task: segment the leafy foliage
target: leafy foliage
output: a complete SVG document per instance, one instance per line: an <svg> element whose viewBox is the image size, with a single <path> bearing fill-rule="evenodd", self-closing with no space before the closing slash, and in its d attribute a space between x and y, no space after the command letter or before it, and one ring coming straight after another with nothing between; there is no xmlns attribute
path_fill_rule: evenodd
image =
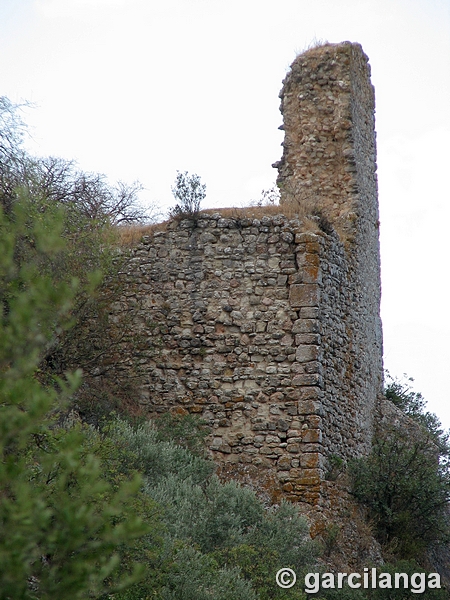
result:
<svg viewBox="0 0 450 600"><path fill-rule="evenodd" d="M70 317L77 327L61 328L47 342L41 356L41 378L59 376L68 370L82 369L85 377L83 385L78 388L76 395L77 407L84 413L90 413L93 422L98 421L102 413L126 400L133 393L130 376L125 384L111 379L107 383L103 377L105 369L101 359L104 354L120 344L128 331L127 323L135 316L132 310L120 327L112 328L109 319L109 308L113 299L120 295L117 273L123 268L129 255L125 252L119 252L115 246L119 225L143 221L148 217L138 203L139 183L110 185L102 174L80 172L74 162L52 157L38 158L30 155L24 150L23 143L26 127L21 118L20 107L13 104L5 97L0 97L0 203L6 215L17 218L18 206L26 206L21 217L25 228L15 242L15 260L17 264L34 265L40 274L51 277L54 282L74 280L78 282L76 294L71 304ZM43 254L25 230L39 227L51 230L51 221L57 223L57 237L61 246L59 253ZM6 307L9 290L5 289L3 301Z"/></svg>
<svg viewBox="0 0 450 600"><path fill-rule="evenodd" d="M205 427L205 422L195 415L190 414L182 415L168 412L161 415L153 422L158 431L160 441L172 441L195 454L201 456L205 456L205 440L209 432Z"/></svg>
<svg viewBox="0 0 450 600"><path fill-rule="evenodd" d="M121 468L129 472L138 471L144 476L146 486L155 485L172 476L177 476L179 481L190 479L195 484L203 484L211 475L214 469L213 463L201 457L195 455L188 450L171 441L161 441L158 432L148 421L134 426L124 420L116 419L107 425L104 430L105 434L120 451L119 455Z"/></svg>
<svg viewBox="0 0 450 600"><path fill-rule="evenodd" d="M389 545L394 554L401 558L411 558L420 556L431 543L446 540L448 536L448 503L450 499L450 476L446 468L439 464L435 450L426 437L414 439L409 433L392 429L375 442L370 456L354 463L352 467L353 482L353 492L357 498L369 507L374 521L378 537L383 544Z"/></svg>
<svg viewBox="0 0 450 600"><path fill-rule="evenodd" d="M258 525L247 532L240 544L221 548L215 551L214 555L220 564L234 565L239 567L244 577L248 578L257 592L259 600L268 600L274 598L281 598L292 600L299 600L304 598L300 583L304 575L311 567L317 550L313 544L307 541L307 528L303 519L299 518L297 509L294 505L283 502L277 509L273 509L266 512ZM284 590L274 588L274 575L281 566L290 566L297 573L299 583L294 588Z"/></svg>
<svg viewBox="0 0 450 600"><path fill-rule="evenodd" d="M55 379L47 386L40 382L38 368L43 352L58 330L67 326L67 318L76 292L76 281L55 279L39 267L56 259L65 248L59 233L62 227L62 215L43 216L40 220L29 219L29 201L16 201L7 217L0 209L0 290L3 303L0 318L0 487L2 491L0 498L0 598L84 598L135 580L138 574L115 577L121 546L146 532L147 528L131 509L130 499L138 490L140 481L133 476L123 485L113 489L103 477L100 461L85 448L85 435L80 427L58 428L55 418L80 381L79 373ZM21 251L24 246L35 251L28 256Z"/></svg>
<svg viewBox="0 0 450 600"><path fill-rule="evenodd" d="M117 454L114 467L109 466L110 472L122 471L128 474L136 470L143 476L145 494L161 508L163 551L147 581L148 589L142 582L116 597L121 599L146 596L158 580L160 598L262 598L305 598L298 589L287 594L276 586L274 576L278 569L288 563L299 571L314 561L315 547L308 539L308 528L293 505L285 504L268 511L257 498L254 492L233 482L223 484L213 475L214 464L169 440L161 441L160 432L148 423L132 424L116 418L104 428L105 438Z"/></svg>
<svg viewBox="0 0 450 600"><path fill-rule="evenodd" d="M386 372L386 382L384 392L386 398L392 402L406 414L425 428L429 434L433 437L435 443L438 445L441 456L447 455L450 451L449 442L449 434L443 430L440 421L436 415L426 410L426 401L420 392L415 392L410 385L414 382L414 379L405 375L402 380L391 376L389 372Z"/></svg>
<svg viewBox="0 0 450 600"><path fill-rule="evenodd" d="M402 384L397 380L390 378L385 395L421 426L407 430L396 427L379 431L374 441L371 454L352 463L350 469L353 479L353 494L368 507L379 539L392 554L401 559L420 558L428 547L436 543L444 543L449 540L450 528L449 522L450 476L448 461L448 439L436 417L425 411L425 402L421 394L413 392L409 384Z"/></svg>
<svg viewBox="0 0 450 600"><path fill-rule="evenodd" d="M257 596L252 589L251 584L240 576L239 568L220 568L213 558L200 552L192 547L185 547L176 552L174 568L169 571L165 585L161 591L160 596L161 600L257 600Z"/></svg>
<svg viewBox="0 0 450 600"><path fill-rule="evenodd" d="M196 174L190 175L186 172L182 173L177 170L177 176L172 191L177 203L170 211L170 216L173 217L181 216L196 217L200 210L200 206L206 195L206 185L201 183L201 177Z"/></svg>

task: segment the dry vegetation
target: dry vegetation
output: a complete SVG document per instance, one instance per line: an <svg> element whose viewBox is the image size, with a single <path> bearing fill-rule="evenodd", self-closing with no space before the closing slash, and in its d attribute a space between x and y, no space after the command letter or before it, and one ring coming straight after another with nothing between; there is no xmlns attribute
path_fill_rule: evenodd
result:
<svg viewBox="0 0 450 600"><path fill-rule="evenodd" d="M166 231L169 221L164 221L164 222L145 225L118 226L116 230L117 238L117 243L119 247L133 247L139 243L144 235L151 235L157 231Z"/></svg>
<svg viewBox="0 0 450 600"><path fill-rule="evenodd" d="M283 215L289 219L299 219L305 231L320 231L319 217L307 209L302 210L289 204L284 204L283 206L275 205L239 207L212 208L201 211L204 214L214 214L219 213L223 218L236 219L251 218L260 219L265 216L276 215ZM132 247L138 244L141 240L143 236L152 235L156 232L167 230L168 226L174 219L171 219L160 223L145 225L127 225L117 227L116 231L117 237L117 242L119 247Z"/></svg>

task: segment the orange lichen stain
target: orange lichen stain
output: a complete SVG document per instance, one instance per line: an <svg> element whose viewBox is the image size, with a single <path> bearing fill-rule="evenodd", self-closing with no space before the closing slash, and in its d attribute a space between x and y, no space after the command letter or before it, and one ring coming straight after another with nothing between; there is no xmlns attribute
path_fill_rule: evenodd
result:
<svg viewBox="0 0 450 600"><path fill-rule="evenodd" d="M312 255L316 255L318 260L318 256L317 256L320 251L320 243L317 241L307 241L305 244L306 251L307 253ZM308 260L310 260L310 258L308 255ZM311 259L312 261L312 256Z"/></svg>
<svg viewBox="0 0 450 600"><path fill-rule="evenodd" d="M180 406L175 406L177 407L173 407L170 409L170 413L175 416L175 415L180 416L185 416L189 414L188 410Z"/></svg>
<svg viewBox="0 0 450 600"><path fill-rule="evenodd" d="M326 521L321 519L316 519L318 520L314 520L310 527L310 534L312 539L313 539L319 535L322 535L325 531L327 527L327 525Z"/></svg>
<svg viewBox="0 0 450 600"><path fill-rule="evenodd" d="M308 282L317 281L319 276L319 267L318 267L314 265L306 265L308 266L304 267L304 271L308 276Z"/></svg>
<svg viewBox="0 0 450 600"><path fill-rule="evenodd" d="M320 477L318 473L312 473L309 475L305 475L299 478L296 482L296 489L300 489L303 487L308 487L318 485L320 484ZM312 472L315 469L311 469Z"/></svg>

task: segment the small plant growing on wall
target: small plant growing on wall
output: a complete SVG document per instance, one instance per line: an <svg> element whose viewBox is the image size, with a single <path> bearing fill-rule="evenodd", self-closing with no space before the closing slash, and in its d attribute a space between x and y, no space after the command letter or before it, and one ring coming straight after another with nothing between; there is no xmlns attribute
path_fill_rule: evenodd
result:
<svg viewBox="0 0 450 600"><path fill-rule="evenodd" d="M251 202L250 205L253 206L263 207L264 206L275 206L279 204L280 198L280 192L279 188L274 184L270 189L264 189L261 191L261 195L259 199Z"/></svg>
<svg viewBox="0 0 450 600"><path fill-rule="evenodd" d="M328 458L328 468L325 474L325 479L329 481L335 481L338 477L345 469L345 464L344 459L337 455L333 454Z"/></svg>
<svg viewBox="0 0 450 600"><path fill-rule="evenodd" d="M178 171L172 191L177 203L174 207L170 209L169 213L172 218L180 216L195 218L198 214L200 210L200 205L206 194L206 185L201 183L201 178L198 174L189 175L187 171L183 173Z"/></svg>

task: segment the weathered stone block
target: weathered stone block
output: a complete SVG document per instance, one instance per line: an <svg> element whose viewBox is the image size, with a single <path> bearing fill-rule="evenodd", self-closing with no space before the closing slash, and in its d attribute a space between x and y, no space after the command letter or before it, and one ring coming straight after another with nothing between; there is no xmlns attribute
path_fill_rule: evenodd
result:
<svg viewBox="0 0 450 600"><path fill-rule="evenodd" d="M312 399L306 399L298 401L298 413L301 415L305 415L320 414L322 410L322 406L320 402Z"/></svg>
<svg viewBox="0 0 450 600"><path fill-rule="evenodd" d="M306 400L311 399L316 400L320 400L323 398L324 394L323 390L319 386L314 387L306 387L299 390L298 399L301 400Z"/></svg>
<svg viewBox="0 0 450 600"><path fill-rule="evenodd" d="M320 473L319 469L313 468L306 468L302 470L302 474L295 482L295 486L297 490L299 486L312 486L320 484Z"/></svg>
<svg viewBox="0 0 450 600"><path fill-rule="evenodd" d="M295 344L298 346L303 345L314 344L319 345L321 341L321 337L319 334L315 333L300 333L302 334L297 334L295 337Z"/></svg>
<svg viewBox="0 0 450 600"><path fill-rule="evenodd" d="M314 319L299 319L294 322L292 329L292 333L297 334L302 334L319 333L320 329L320 324L318 320Z"/></svg>
<svg viewBox="0 0 450 600"><path fill-rule="evenodd" d="M313 345L302 345L297 348L296 353L296 361L301 363L313 361L317 360L319 356L320 351L319 346Z"/></svg>
<svg viewBox="0 0 450 600"><path fill-rule="evenodd" d="M291 453L296 454L298 453L300 449L299 444L297 444L291 443L293 444L288 443L286 449L287 451Z"/></svg>
<svg viewBox="0 0 450 600"><path fill-rule="evenodd" d="M289 469L291 465L291 457L287 456L281 456L278 460L277 464L278 468L283 469Z"/></svg>
<svg viewBox="0 0 450 600"><path fill-rule="evenodd" d="M322 442L322 431L319 429L307 429L309 430L304 430L302 433L302 441L305 443L318 443Z"/></svg>
<svg viewBox="0 0 450 600"><path fill-rule="evenodd" d="M323 419L321 416L317 415L309 415L307 419L308 424L311 429L319 429L321 428L323 423Z"/></svg>
<svg viewBox="0 0 450 600"><path fill-rule="evenodd" d="M315 373L311 374L299 374L293 377L292 381L293 385L302 386L315 386L319 384L321 379L319 374Z"/></svg>
<svg viewBox="0 0 450 600"><path fill-rule="evenodd" d="M273 449L268 447L263 447L258 451L263 455L269 455L273 454Z"/></svg>
<svg viewBox="0 0 450 600"><path fill-rule="evenodd" d="M323 452L323 448L321 444L317 443L303 443L301 447L302 453L314 453Z"/></svg>
<svg viewBox="0 0 450 600"><path fill-rule="evenodd" d="M300 232L295 235L295 242L296 244L317 243L318 245L320 239L318 235L312 232Z"/></svg>
<svg viewBox="0 0 450 600"><path fill-rule="evenodd" d="M321 467L321 455L317 453L306 453L300 455L300 464L302 468L316 468Z"/></svg>
<svg viewBox="0 0 450 600"><path fill-rule="evenodd" d="M318 307L320 302L320 289L318 284L307 283L303 284L295 284L290 286L289 295L289 300L290 304L293 308L308 307Z"/></svg>
<svg viewBox="0 0 450 600"><path fill-rule="evenodd" d="M280 438L277 436L271 435L267 435L266 438L266 443L271 444L276 443L274 444L279 444L280 442Z"/></svg>
<svg viewBox="0 0 450 600"><path fill-rule="evenodd" d="M300 437L301 435L301 430L291 429L287 431L287 437L290 438Z"/></svg>

